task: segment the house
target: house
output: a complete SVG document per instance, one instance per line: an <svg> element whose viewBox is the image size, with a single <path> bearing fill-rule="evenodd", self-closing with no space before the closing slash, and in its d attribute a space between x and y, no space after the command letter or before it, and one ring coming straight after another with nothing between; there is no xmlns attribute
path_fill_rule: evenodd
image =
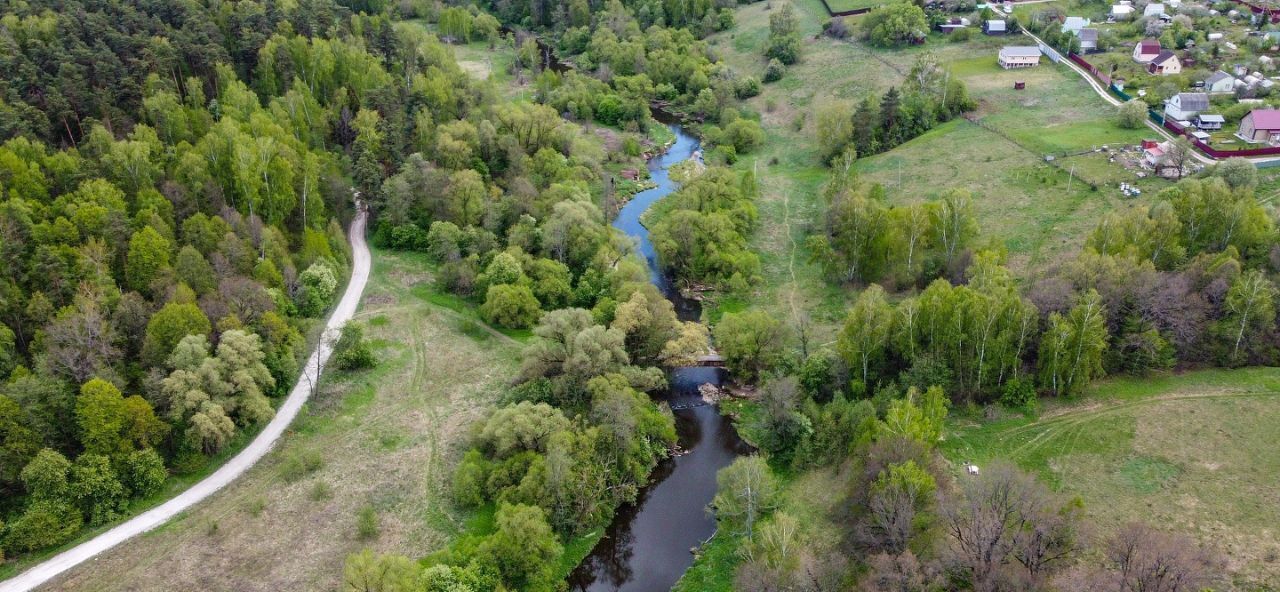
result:
<svg viewBox="0 0 1280 592"><path fill-rule="evenodd" d="M1131 5L1125 4L1116 4L1111 7L1111 11L1110 13L1111 17L1118 20L1130 18L1134 12L1135 8Z"/></svg>
<svg viewBox="0 0 1280 592"><path fill-rule="evenodd" d="M1168 142L1159 143L1152 141L1144 141L1143 145L1144 161L1148 166L1155 167L1159 166L1164 160L1169 144Z"/></svg>
<svg viewBox="0 0 1280 592"><path fill-rule="evenodd" d="M1144 39L1136 44L1133 54L1133 61L1143 64L1149 64L1155 57L1161 53L1161 46L1159 41L1155 39Z"/></svg>
<svg viewBox="0 0 1280 592"><path fill-rule="evenodd" d="M1225 118L1219 114L1202 114L1195 115L1193 122L1196 127L1201 130L1220 130L1225 123Z"/></svg>
<svg viewBox="0 0 1280 592"><path fill-rule="evenodd" d="M1081 53L1086 53L1097 50L1098 46L1098 30L1093 28L1085 28L1080 30L1078 34L1080 43L1080 49Z"/></svg>
<svg viewBox="0 0 1280 592"><path fill-rule="evenodd" d="M1181 63L1176 55L1172 51L1166 50L1162 50L1148 65L1148 73L1164 76L1181 74L1182 69Z"/></svg>
<svg viewBox="0 0 1280 592"><path fill-rule="evenodd" d="M1204 93L1178 93L1166 101L1164 111L1166 118L1171 118L1177 121L1189 120L1197 114L1208 109L1209 105L1208 95Z"/></svg>
<svg viewBox="0 0 1280 592"><path fill-rule="evenodd" d="M1165 16L1165 6L1161 3L1150 3L1144 8L1143 17L1155 17L1160 18Z"/></svg>
<svg viewBox="0 0 1280 592"><path fill-rule="evenodd" d="M1065 33L1069 32L1074 35L1078 35L1081 30L1090 25L1090 19L1082 17L1067 16L1062 25L1062 31Z"/></svg>
<svg viewBox="0 0 1280 592"><path fill-rule="evenodd" d="M988 35L1005 35L1007 32L1007 24L1005 20L997 20L993 19L991 20L987 20L984 26L984 33Z"/></svg>
<svg viewBox="0 0 1280 592"><path fill-rule="evenodd" d="M1204 90L1209 93L1230 93L1234 91L1236 83L1236 79L1232 76L1220 70L1219 70L1204 80Z"/></svg>
<svg viewBox="0 0 1280 592"><path fill-rule="evenodd" d="M1217 41L1223 39L1224 34L1219 32L1212 32L1208 33L1206 37L1208 41Z"/></svg>
<svg viewBox="0 0 1280 592"><path fill-rule="evenodd" d="M1030 67L1038 65L1042 54L1038 46L1006 46L1001 49L999 53L999 63L1002 68L1009 69L1015 68Z"/></svg>
<svg viewBox="0 0 1280 592"><path fill-rule="evenodd" d="M1280 110L1274 109L1253 109L1241 120L1237 136L1246 142L1255 143L1274 143L1280 140Z"/></svg>

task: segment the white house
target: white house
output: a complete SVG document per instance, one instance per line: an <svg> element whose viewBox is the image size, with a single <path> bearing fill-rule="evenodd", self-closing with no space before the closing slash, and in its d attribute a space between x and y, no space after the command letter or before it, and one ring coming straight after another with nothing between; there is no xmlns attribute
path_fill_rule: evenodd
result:
<svg viewBox="0 0 1280 592"><path fill-rule="evenodd" d="M1080 42L1080 49L1081 53L1087 53L1097 50L1098 46L1098 30L1093 28L1084 28L1079 31L1078 35Z"/></svg>
<svg viewBox="0 0 1280 592"><path fill-rule="evenodd" d="M1038 46L1006 46L1000 50L998 59L1001 67L1007 69L1029 67L1038 65L1042 54Z"/></svg>
<svg viewBox="0 0 1280 592"><path fill-rule="evenodd" d="M1164 76L1181 74L1182 69L1181 62L1173 52L1168 50L1164 50L1148 63L1148 73Z"/></svg>
<svg viewBox="0 0 1280 592"><path fill-rule="evenodd" d="M1207 93L1230 93L1235 91L1236 79L1231 75L1219 70L1204 80L1204 88Z"/></svg>
<svg viewBox="0 0 1280 592"><path fill-rule="evenodd" d="M1135 10L1132 5L1122 4L1116 4L1111 7L1111 11L1110 13L1113 18L1119 20L1131 17Z"/></svg>
<svg viewBox="0 0 1280 592"><path fill-rule="evenodd" d="M1225 125L1225 118L1219 114L1206 114L1202 113L1195 116L1193 122L1198 129L1203 130L1219 130Z"/></svg>
<svg viewBox="0 0 1280 592"><path fill-rule="evenodd" d="M1209 105L1208 95L1204 93L1179 93L1166 100L1164 111L1166 118L1171 118L1177 121L1184 121L1189 120L1195 115L1208 109Z"/></svg>
<svg viewBox="0 0 1280 592"><path fill-rule="evenodd" d="M1161 3L1150 3L1144 8L1143 17L1161 17L1165 15L1165 5Z"/></svg>

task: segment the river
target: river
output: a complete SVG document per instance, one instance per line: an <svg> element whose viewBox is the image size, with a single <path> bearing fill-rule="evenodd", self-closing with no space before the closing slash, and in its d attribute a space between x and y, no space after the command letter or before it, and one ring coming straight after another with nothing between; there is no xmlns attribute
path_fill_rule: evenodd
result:
<svg viewBox="0 0 1280 592"><path fill-rule="evenodd" d="M668 402L674 413L680 446L684 454L662 461L653 473L649 484L642 489L635 503L622 506L602 539L568 579L571 589L584 592L656 592L670 590L694 560L691 551L714 534L715 521L705 508L716 492L716 472L750 449L737 435L729 419L721 415L715 405L704 403L697 388L703 383L721 384L725 372L717 368L691 367L673 369L669 374L669 389L655 397ZM676 125L668 125L676 135L676 142L668 151L648 162L651 178L658 186L636 194L621 210L612 225L635 239L648 266L651 280L673 303L681 320L696 320L700 315L699 303L683 298L662 271L647 231L639 219L648 208L677 189L668 172L669 167L690 157L699 149L699 141Z"/></svg>

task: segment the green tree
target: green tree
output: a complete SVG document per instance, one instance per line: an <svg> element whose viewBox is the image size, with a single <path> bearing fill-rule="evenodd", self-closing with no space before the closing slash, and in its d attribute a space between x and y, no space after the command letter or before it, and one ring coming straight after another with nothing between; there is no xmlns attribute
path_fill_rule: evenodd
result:
<svg viewBox="0 0 1280 592"><path fill-rule="evenodd" d="M1119 105L1116 109L1117 125L1122 128L1129 129L1139 129L1144 125L1147 119L1149 106L1143 101L1138 99L1134 99Z"/></svg>
<svg viewBox="0 0 1280 592"><path fill-rule="evenodd" d="M856 371L863 384L869 387L873 371L883 359L893 322L893 311L885 298L884 290L874 283L862 292L850 312L838 337L836 348L848 365Z"/></svg>
<svg viewBox="0 0 1280 592"><path fill-rule="evenodd" d="M501 576L502 581L509 589L533 592L548 592L555 589L556 577L554 567L563 550L555 534L547 523L543 509L534 506L502 504L497 510L496 517L497 530L478 545L477 555L489 564L495 567Z"/></svg>
<svg viewBox="0 0 1280 592"><path fill-rule="evenodd" d="M941 439L949 403L940 387L930 386L922 396L914 387L909 389L905 397L892 401L880 426L881 437L893 435L915 440L932 449Z"/></svg>
<svg viewBox="0 0 1280 592"><path fill-rule="evenodd" d="M139 292L152 293L152 283L163 275L169 266L169 256L170 246L169 241L159 234L154 228L147 226L133 234L129 242L125 271L129 286Z"/></svg>
<svg viewBox="0 0 1280 592"><path fill-rule="evenodd" d="M127 491L117 478L110 461L106 456L89 453L79 455L69 470L70 494L79 504L91 525L103 524L116 518L125 510L127 503Z"/></svg>
<svg viewBox="0 0 1280 592"><path fill-rule="evenodd" d="M132 452L121 462L120 475L121 481L135 497L144 498L157 494L161 491L168 476L168 472L160 455L152 447Z"/></svg>
<svg viewBox="0 0 1280 592"><path fill-rule="evenodd" d="M1244 363L1246 353L1251 345L1275 326L1276 312L1274 301L1276 290L1271 281L1259 270L1249 270L1240 275L1232 284L1228 291L1224 305L1225 316L1221 322L1222 330L1226 334L1230 344L1230 354L1228 360L1233 365Z"/></svg>
<svg viewBox="0 0 1280 592"><path fill-rule="evenodd" d="M332 303L336 292L338 282L336 273L332 266L322 261L317 261L309 266L299 277L300 286L298 291L297 302L300 314L310 317L315 317L324 313Z"/></svg>
<svg viewBox="0 0 1280 592"><path fill-rule="evenodd" d="M158 366L165 360L178 342L186 336L195 335L209 335L212 328L208 319L196 304L170 302L160 309L148 322L142 352L143 359L148 365Z"/></svg>
<svg viewBox="0 0 1280 592"><path fill-rule="evenodd" d="M794 64L800 58L800 38L798 28L798 20L795 15L794 9L790 2L785 2L774 12L770 14L769 23L770 27L769 34L765 49L765 56L771 59L776 59L787 65Z"/></svg>
<svg viewBox="0 0 1280 592"><path fill-rule="evenodd" d="M489 323L508 328L527 328L535 324L542 313L541 306L529 287L506 284L489 286L485 301L480 308L481 316Z"/></svg>
<svg viewBox="0 0 1280 592"><path fill-rule="evenodd" d="M731 465L717 472L717 492L711 503L719 523L730 531L751 538L756 522L777 506L778 487L766 461L757 454L738 458Z"/></svg>
<svg viewBox="0 0 1280 592"><path fill-rule="evenodd" d="M419 566L406 557L392 554L384 555L375 554L372 550L367 548L358 553L349 555L346 559L343 571L342 592L418 592L416 583Z"/></svg>
<svg viewBox="0 0 1280 592"><path fill-rule="evenodd" d="M780 320L763 310L753 309L737 313L726 313L714 329L715 342L731 371L745 381L754 381L765 371L773 367L782 356L787 334L786 328Z"/></svg>
<svg viewBox="0 0 1280 592"><path fill-rule="evenodd" d="M469 42L473 24L473 16L463 7L450 7L440 11L438 23L439 29L445 38L464 44Z"/></svg>
<svg viewBox="0 0 1280 592"><path fill-rule="evenodd" d="M149 403L137 395L126 399L114 385L101 379L93 379L83 385L76 403L76 415L81 434L81 441L86 453L101 455L113 459L127 454L138 448L146 448L157 444L167 431L167 426L156 417Z"/></svg>
<svg viewBox="0 0 1280 592"><path fill-rule="evenodd" d="M1052 391L1056 397L1078 393L1092 378L1103 374L1102 358L1108 346L1105 308L1098 293L1092 290L1080 297L1079 301L1065 316L1058 313L1050 314L1048 326L1041 338L1039 362L1041 386Z"/></svg>
<svg viewBox="0 0 1280 592"><path fill-rule="evenodd" d="M878 8L861 18L858 26L863 37L880 46L896 46L922 38L927 34L928 26L925 13L922 8L912 3L891 3Z"/></svg>
<svg viewBox="0 0 1280 592"><path fill-rule="evenodd" d="M217 288L217 277L212 267L200 252L190 245L185 245L179 252L174 263L175 278L188 286L199 295L210 293ZM267 259L262 260L269 263Z"/></svg>

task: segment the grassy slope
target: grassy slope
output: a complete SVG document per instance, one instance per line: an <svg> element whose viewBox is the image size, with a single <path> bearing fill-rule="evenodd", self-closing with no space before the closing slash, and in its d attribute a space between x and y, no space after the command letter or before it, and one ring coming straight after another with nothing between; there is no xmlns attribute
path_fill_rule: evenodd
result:
<svg viewBox="0 0 1280 592"><path fill-rule="evenodd" d="M794 0L803 38L802 61L789 69L784 79L768 86L748 104L761 114L768 140L759 152L743 157L738 167L755 167L764 193L758 201L762 223L751 244L763 259L766 282L749 300L787 317L807 309L818 327L820 343L829 339L853 292L827 285L818 266L810 264L803 243L824 208L819 191L829 174L817 157L812 122L817 107L829 100L856 101L900 83L920 53L931 52L950 66L954 75L962 77L980 106L974 117L1003 131L1012 141L966 121L953 121L891 152L862 159L858 168L867 178L883 184L894 204L933 198L951 186L973 190L984 239L1007 247L1013 267L1020 270L1077 248L1102 212L1127 204L1114 190L1093 191L1076 181L1068 192L1068 174L1043 163L1044 154L1084 150L1106 143L1136 143L1145 133L1115 128L1110 111L1085 83L1063 67L1046 66L1014 72L1001 71L994 62L997 49L1012 40L977 36L965 43L951 43L936 34L926 45L892 50L873 48L859 42L814 38L827 18L819 0ZM765 61L759 56L768 32L769 3L753 3L737 10L735 30L712 37L713 49L738 72L759 75ZM1136 176L1107 161L1104 155L1059 158L1065 167L1097 183L1136 182ZM1164 182L1141 181L1150 196ZM1013 80L1026 80L1028 90L1013 92ZM743 302L728 302L729 308L743 306Z"/></svg>
<svg viewBox="0 0 1280 592"><path fill-rule="evenodd" d="M58 583L59 590L164 589L247 590L308 590L337 588L345 555L365 547L414 555L440 547L463 527L466 516L454 512L445 495L453 457L459 454L467 426L495 399L514 372L517 347L511 339L476 326L470 318L430 303L418 286L430 278L421 256L375 252L373 274L357 319L364 323L381 365L375 370L349 375L332 375L287 436L265 460L222 493L159 530L139 538L78 569ZM355 525L357 512L368 505L377 511L381 534L370 542L358 539ZM298 458L323 458L320 468L299 476L294 468Z"/></svg>
<svg viewBox="0 0 1280 592"><path fill-rule="evenodd" d="M1111 526L1138 519L1191 534L1227 553L1237 589L1254 589L1255 584L1280 581L1280 542L1280 457L1273 452L1276 425L1280 425L1280 373L1270 367L1229 371L1213 370L1148 379L1126 378L1100 381L1080 400L1047 406L1036 419L1018 416L983 422L953 417L942 450L953 462L971 461L981 465L1004 458L1035 472L1061 491L1082 497L1092 522L1107 532Z"/></svg>

